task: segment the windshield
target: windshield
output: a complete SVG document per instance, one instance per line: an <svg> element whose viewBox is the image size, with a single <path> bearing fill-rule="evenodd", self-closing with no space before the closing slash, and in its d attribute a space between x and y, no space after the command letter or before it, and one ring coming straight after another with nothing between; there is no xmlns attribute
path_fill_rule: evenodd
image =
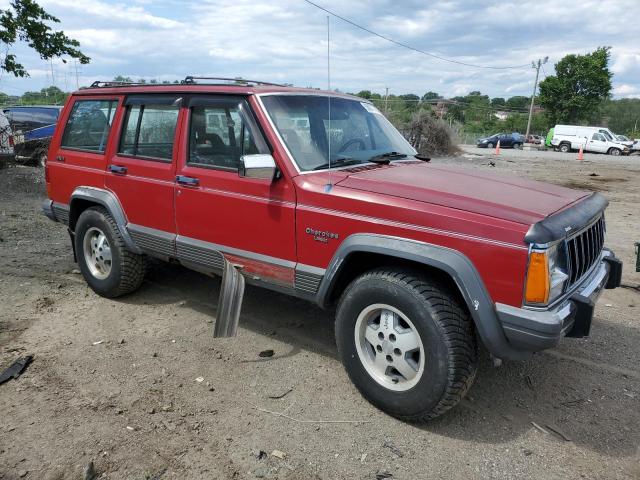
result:
<svg viewBox="0 0 640 480"><path fill-rule="evenodd" d="M609 141L613 141L614 139L614 138L611 133L607 130L604 130L602 129L598 131L603 134Z"/></svg>
<svg viewBox="0 0 640 480"><path fill-rule="evenodd" d="M371 104L350 99L317 95L268 95L261 97L268 113L301 171L319 170L329 167L329 151L332 166L352 165L374 161L386 153L389 160L417 154L415 150L379 111Z"/></svg>

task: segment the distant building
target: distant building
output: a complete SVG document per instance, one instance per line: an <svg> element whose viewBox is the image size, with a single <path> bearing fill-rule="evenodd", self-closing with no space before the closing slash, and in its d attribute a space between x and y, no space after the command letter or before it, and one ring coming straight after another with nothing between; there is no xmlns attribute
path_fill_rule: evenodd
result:
<svg viewBox="0 0 640 480"><path fill-rule="evenodd" d="M503 121L507 119L509 115L509 112L505 111L496 111L494 114L494 118L495 116L498 120Z"/></svg>

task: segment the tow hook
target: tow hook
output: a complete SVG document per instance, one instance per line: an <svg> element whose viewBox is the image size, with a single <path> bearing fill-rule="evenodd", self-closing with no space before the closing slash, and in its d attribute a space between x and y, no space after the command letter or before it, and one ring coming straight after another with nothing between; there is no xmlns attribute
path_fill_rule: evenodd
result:
<svg viewBox="0 0 640 480"><path fill-rule="evenodd" d="M227 337L232 337L236 336L238 327L245 286L245 278L235 266L224 258L224 265L216 320L213 334L214 338Z"/></svg>

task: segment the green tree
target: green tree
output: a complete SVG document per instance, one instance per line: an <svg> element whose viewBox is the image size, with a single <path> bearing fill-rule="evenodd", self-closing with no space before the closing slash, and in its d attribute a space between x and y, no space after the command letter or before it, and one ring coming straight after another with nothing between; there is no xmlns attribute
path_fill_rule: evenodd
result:
<svg viewBox="0 0 640 480"><path fill-rule="evenodd" d="M608 67L610 55L610 47L600 47L593 52L585 55L567 55L555 65L556 75L545 78L540 84L540 90L539 99L552 123L567 123L576 124L584 122L593 116L605 100L609 98L612 86L611 82L612 74Z"/></svg>
<svg viewBox="0 0 640 480"><path fill-rule="evenodd" d="M362 97L360 98L370 99L372 94L371 95L371 91L367 90L363 90L355 94L357 96Z"/></svg>
<svg viewBox="0 0 640 480"><path fill-rule="evenodd" d="M422 101L426 102L441 99L441 95L437 93L432 91L427 91L422 97Z"/></svg>
<svg viewBox="0 0 640 480"><path fill-rule="evenodd" d="M500 97L496 97L491 99L491 106L495 108L504 107L506 103L505 99Z"/></svg>
<svg viewBox="0 0 640 480"><path fill-rule="evenodd" d="M133 82L133 80L132 78L127 76L117 75L113 80L114 82L118 82L129 83Z"/></svg>
<svg viewBox="0 0 640 480"><path fill-rule="evenodd" d="M523 110L523 111L528 109L530 105L530 98L525 96L513 96L506 100L505 104L508 108L516 110Z"/></svg>
<svg viewBox="0 0 640 480"><path fill-rule="evenodd" d="M600 114L591 119L591 123L607 125L613 132L620 134L625 134L631 137L636 138L640 137L640 99L628 98L616 100L608 100L602 106Z"/></svg>
<svg viewBox="0 0 640 480"><path fill-rule="evenodd" d="M45 22L60 23L59 19L49 14L33 0L13 0L7 9L0 10L0 40L5 46L6 53L0 62L0 69L12 74L17 77L24 77L29 75L24 66L17 61L16 55L8 52L17 41L25 42L38 53L43 60L48 60L66 55L72 58L78 59L81 64L88 64L91 59L79 50L79 42L66 36L63 31L54 31Z"/></svg>
<svg viewBox="0 0 640 480"><path fill-rule="evenodd" d="M51 87L44 88L37 92L28 91L23 94L20 100L21 104L32 105L55 104L63 104L69 94L64 92L56 86L49 86Z"/></svg>

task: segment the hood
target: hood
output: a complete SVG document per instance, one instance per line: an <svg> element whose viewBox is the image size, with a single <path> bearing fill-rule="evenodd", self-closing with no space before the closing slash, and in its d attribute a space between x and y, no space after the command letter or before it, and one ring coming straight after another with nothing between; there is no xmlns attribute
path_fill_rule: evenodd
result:
<svg viewBox="0 0 640 480"><path fill-rule="evenodd" d="M520 178L503 176L474 169L469 169L426 163L401 162L392 164L387 167L361 171L348 176L338 183L342 187L371 192L444 206L498 218L528 225L535 223L588 195L590 192L578 191L563 187Z"/></svg>

